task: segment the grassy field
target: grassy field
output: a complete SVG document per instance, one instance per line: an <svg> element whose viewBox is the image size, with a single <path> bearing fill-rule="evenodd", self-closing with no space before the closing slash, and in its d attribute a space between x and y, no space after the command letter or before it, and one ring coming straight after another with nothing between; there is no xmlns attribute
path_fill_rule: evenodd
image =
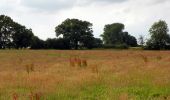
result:
<svg viewBox="0 0 170 100"><path fill-rule="evenodd" d="M170 51L143 51L123 50L121 51L111 50L73 51L57 51L53 50L47 51L43 50L39 51L23 50L18 51L16 50L5 50L0 52L0 100L170 100Z"/></svg>

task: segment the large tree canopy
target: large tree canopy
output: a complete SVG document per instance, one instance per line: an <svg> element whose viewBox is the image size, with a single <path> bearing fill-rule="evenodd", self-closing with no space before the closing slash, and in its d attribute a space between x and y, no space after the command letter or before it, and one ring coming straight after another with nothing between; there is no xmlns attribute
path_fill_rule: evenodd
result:
<svg viewBox="0 0 170 100"><path fill-rule="evenodd" d="M120 23L115 23L113 24L105 25L104 29L104 33L101 35L103 38L104 43L107 44L116 44L120 42L121 42L122 38L121 40L121 36L120 36L123 31L124 27L124 25Z"/></svg>
<svg viewBox="0 0 170 100"><path fill-rule="evenodd" d="M136 38L128 34L128 32L123 32L125 26L123 24L119 23L115 23L111 24L105 25L104 32L101 36L102 36L104 43L105 44L114 45L121 44L125 44L131 46L135 46L137 45L137 41Z"/></svg>
<svg viewBox="0 0 170 100"><path fill-rule="evenodd" d="M11 40L13 33L14 35L14 24L13 20L9 17L4 15L0 15L0 48L6 48L11 46L12 44L12 38Z"/></svg>
<svg viewBox="0 0 170 100"><path fill-rule="evenodd" d="M61 35L64 37L62 38L69 40L70 46L75 49L77 49L82 46L89 48L91 48L91 45L94 39L92 32L93 32L92 29L92 24L89 22L76 19L67 19L63 22L61 23L63 24L58 25L55 29L56 35L57 37Z"/></svg>
<svg viewBox="0 0 170 100"><path fill-rule="evenodd" d="M31 41L33 34L31 29L27 29L26 27L19 24L15 22L9 17L4 15L0 15L0 47L1 49L10 48L25 48L30 46L31 42Z"/></svg>
<svg viewBox="0 0 170 100"><path fill-rule="evenodd" d="M16 49L21 48L26 48L30 46L31 44L32 39L34 35L33 34L31 29L26 29L26 27L21 25L17 23L13 24L15 25L14 28L15 33L13 35L13 41L15 48L18 48Z"/></svg>
<svg viewBox="0 0 170 100"><path fill-rule="evenodd" d="M147 42L147 48L150 49L155 49L159 50L162 49L166 49L170 47L168 47L170 44L170 37L168 33L169 31L168 26L166 22L162 20L159 21L154 23L150 29L149 31L151 36L151 37Z"/></svg>

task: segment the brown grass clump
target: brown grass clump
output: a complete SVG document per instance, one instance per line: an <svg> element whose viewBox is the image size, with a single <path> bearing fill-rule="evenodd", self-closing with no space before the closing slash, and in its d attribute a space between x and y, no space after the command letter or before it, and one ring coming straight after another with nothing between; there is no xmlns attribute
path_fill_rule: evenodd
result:
<svg viewBox="0 0 170 100"><path fill-rule="evenodd" d="M41 98L41 94L39 93L35 93L31 92L29 96L29 100L40 100Z"/></svg>
<svg viewBox="0 0 170 100"><path fill-rule="evenodd" d="M34 100L34 94L31 92L29 95L29 100Z"/></svg>
<svg viewBox="0 0 170 100"><path fill-rule="evenodd" d="M99 66L95 65L90 68L92 68L92 72L95 73L97 73L98 75L99 71L98 67Z"/></svg>
<svg viewBox="0 0 170 100"><path fill-rule="evenodd" d="M75 67L75 66L82 67L87 67L87 60L86 59L82 59L78 57L73 57L75 58L70 58L69 63L70 61L70 66Z"/></svg>
<svg viewBox="0 0 170 100"><path fill-rule="evenodd" d="M70 60L70 65L71 67L75 67L75 59L71 58L70 58L69 62Z"/></svg>
<svg viewBox="0 0 170 100"><path fill-rule="evenodd" d="M23 59L21 58L19 58L18 61L18 63L21 63L19 64L23 63Z"/></svg>
<svg viewBox="0 0 170 100"><path fill-rule="evenodd" d="M160 56L155 57L158 59L156 60L162 60L162 57Z"/></svg>
<svg viewBox="0 0 170 100"><path fill-rule="evenodd" d="M79 58L77 58L77 63L76 61L77 65L77 66L81 67L82 66L81 61L81 59Z"/></svg>
<svg viewBox="0 0 170 100"><path fill-rule="evenodd" d="M13 99L14 100L18 100L19 97L17 93L14 93L12 97Z"/></svg>
<svg viewBox="0 0 170 100"><path fill-rule="evenodd" d="M87 67L87 60L85 59L82 60L82 65L83 67Z"/></svg>
<svg viewBox="0 0 170 100"><path fill-rule="evenodd" d="M26 67L26 71L29 75L29 73L34 71L34 64L32 62L31 64L27 64Z"/></svg>
<svg viewBox="0 0 170 100"><path fill-rule="evenodd" d="M40 100L41 96L41 94L39 93L35 93L35 100Z"/></svg>
<svg viewBox="0 0 170 100"><path fill-rule="evenodd" d="M119 100L130 100L128 98L128 94L126 93L124 93L120 95Z"/></svg>
<svg viewBox="0 0 170 100"><path fill-rule="evenodd" d="M148 63L148 59L147 56L141 55L142 58L145 63Z"/></svg>

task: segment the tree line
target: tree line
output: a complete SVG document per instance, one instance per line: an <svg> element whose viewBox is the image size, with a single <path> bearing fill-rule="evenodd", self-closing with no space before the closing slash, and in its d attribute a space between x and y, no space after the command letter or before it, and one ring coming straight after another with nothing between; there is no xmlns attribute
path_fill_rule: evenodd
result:
<svg viewBox="0 0 170 100"><path fill-rule="evenodd" d="M105 25L104 29L104 33L100 35L102 39L94 37L92 28L93 24L87 21L83 21L78 19L69 19L69 18L64 21L59 25L55 27L56 37L57 38L49 38L45 41L34 35L34 34L31 29L27 29L25 26L18 23L14 21L8 16L4 15L0 15L0 49L13 49L11 48L18 49L28 48L33 49L82 49L103 48L114 48L125 49L129 47L134 47L138 46L136 38L128 33L128 32L124 31L125 27L125 25L121 23L116 23ZM163 49L170 49L170 37L168 33L169 32L168 27L168 26L165 21L160 20L159 22L155 22L149 31L151 38L147 40L145 44L144 37L140 36L139 40L142 47L146 49L154 49L158 50Z"/></svg>

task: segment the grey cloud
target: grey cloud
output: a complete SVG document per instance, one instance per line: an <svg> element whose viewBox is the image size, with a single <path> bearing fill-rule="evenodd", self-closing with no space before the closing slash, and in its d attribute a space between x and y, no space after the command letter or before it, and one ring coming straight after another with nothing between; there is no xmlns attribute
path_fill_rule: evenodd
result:
<svg viewBox="0 0 170 100"><path fill-rule="evenodd" d="M36 10L45 11L58 11L59 10L73 7L74 3L74 0L68 0L70 1L66 0L21 0L21 5L22 5L28 8Z"/></svg>
<svg viewBox="0 0 170 100"><path fill-rule="evenodd" d="M77 4L83 6L87 6L91 4L107 4L120 3L127 1L130 1L128 0L77 0Z"/></svg>
<svg viewBox="0 0 170 100"><path fill-rule="evenodd" d="M90 1L97 2L104 2L113 3L117 3L115 2L120 3L125 1L129 1L127 0L92 0Z"/></svg>
<svg viewBox="0 0 170 100"><path fill-rule="evenodd" d="M70 8L80 5L82 6L86 6L94 3L119 3L126 1L129 1L127 0L21 0L20 4L23 6L24 6L30 9L42 11L49 11L47 12L51 11L49 12L53 11L57 11Z"/></svg>
<svg viewBox="0 0 170 100"><path fill-rule="evenodd" d="M141 6L141 4L145 4L147 6L160 4L167 3L169 1L170 1L170 0L131 0L133 2L139 3Z"/></svg>
<svg viewBox="0 0 170 100"><path fill-rule="evenodd" d="M163 3L168 1L170 0L153 0L153 3L156 4Z"/></svg>

